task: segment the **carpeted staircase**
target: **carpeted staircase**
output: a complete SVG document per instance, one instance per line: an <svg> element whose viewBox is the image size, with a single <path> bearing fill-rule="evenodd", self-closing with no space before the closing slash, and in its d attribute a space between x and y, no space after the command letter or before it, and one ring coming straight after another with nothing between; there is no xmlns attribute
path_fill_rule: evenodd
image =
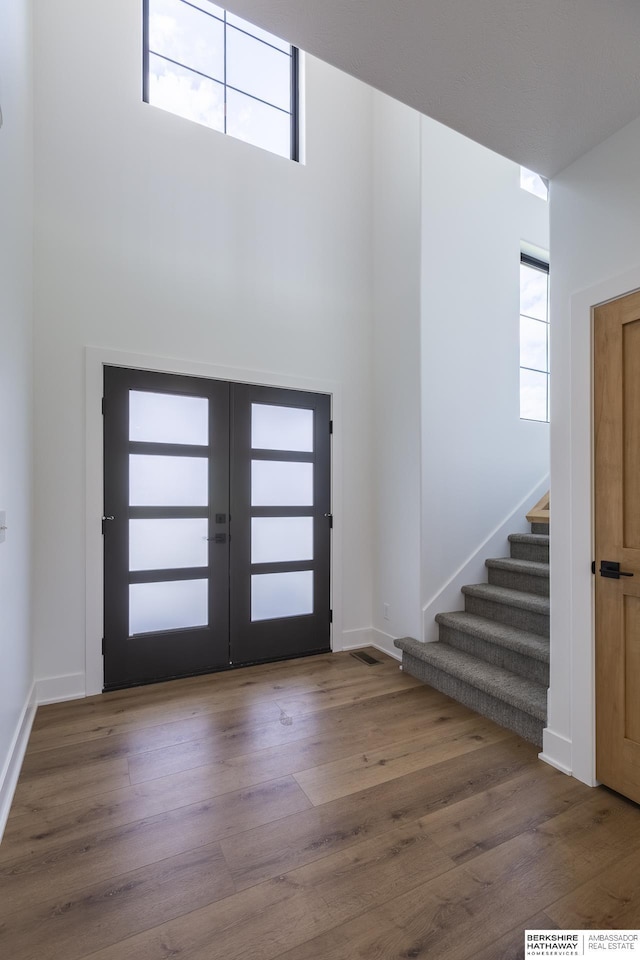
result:
<svg viewBox="0 0 640 960"><path fill-rule="evenodd" d="M403 669L433 687L536 744L542 745L542 731L546 724L549 671L549 526L544 524L531 524L531 534L513 534L509 536L511 557L486 560L489 582L463 587L465 611L437 614L440 641L426 644L410 638L396 639L394 644L402 651Z"/></svg>

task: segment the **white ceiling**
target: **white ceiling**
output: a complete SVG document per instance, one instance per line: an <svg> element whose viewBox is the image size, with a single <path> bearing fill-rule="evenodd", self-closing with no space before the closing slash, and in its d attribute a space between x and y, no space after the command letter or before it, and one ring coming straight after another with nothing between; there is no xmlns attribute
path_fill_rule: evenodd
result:
<svg viewBox="0 0 640 960"><path fill-rule="evenodd" d="M496 151L546 176L554 175L586 151L640 115L640 0L232 0L231 10Z"/></svg>

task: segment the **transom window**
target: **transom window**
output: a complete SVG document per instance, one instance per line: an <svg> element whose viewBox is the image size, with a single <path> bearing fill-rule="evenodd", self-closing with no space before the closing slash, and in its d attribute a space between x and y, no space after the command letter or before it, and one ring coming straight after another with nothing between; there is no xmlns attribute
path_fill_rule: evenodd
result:
<svg viewBox="0 0 640 960"><path fill-rule="evenodd" d="M549 422L549 382L550 377L548 294L549 264L522 253L520 268L520 418Z"/></svg>
<svg viewBox="0 0 640 960"><path fill-rule="evenodd" d="M144 100L150 104L291 159L298 160L297 87L298 51L288 43L238 17L207 0L144 0Z"/></svg>
<svg viewBox="0 0 640 960"><path fill-rule="evenodd" d="M520 184L521 188L547 202L549 190L547 180L536 173L523 167L520 167Z"/></svg>

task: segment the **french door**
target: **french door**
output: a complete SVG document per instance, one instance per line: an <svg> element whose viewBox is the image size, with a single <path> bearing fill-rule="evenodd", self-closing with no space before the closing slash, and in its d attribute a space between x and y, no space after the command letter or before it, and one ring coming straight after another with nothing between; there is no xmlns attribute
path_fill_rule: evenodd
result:
<svg viewBox="0 0 640 960"><path fill-rule="evenodd" d="M105 689L224 669L232 666L328 651L330 638L330 398L324 395L105 366L104 401L104 641Z"/></svg>

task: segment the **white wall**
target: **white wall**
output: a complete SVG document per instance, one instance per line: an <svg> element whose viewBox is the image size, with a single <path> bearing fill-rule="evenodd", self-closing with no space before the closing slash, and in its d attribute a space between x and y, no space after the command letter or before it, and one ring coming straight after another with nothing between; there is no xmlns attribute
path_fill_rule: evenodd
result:
<svg viewBox="0 0 640 960"><path fill-rule="evenodd" d="M393 635L422 635L421 609L546 472L548 427L521 422L518 415L518 264L521 239L547 248L546 204L519 191L518 167L311 58L306 58L306 165L291 163L140 103L141 4L122 0L103 6L73 0L53 0L37 6L36 29L36 521L37 527L35 636L40 691L82 692L85 663L85 456L84 353L87 346L214 367L219 370L256 372L256 379L333 381L341 391L343 463L337 479L342 499L343 540L339 647L373 640L390 648ZM94 481L87 500L91 509L99 484Z"/></svg>
<svg viewBox="0 0 640 960"><path fill-rule="evenodd" d="M375 526L376 540L373 603L374 642L391 653L399 653L392 645L391 637L420 636L420 481L421 459L420 419L420 274L421 223L420 114L383 94L374 94L374 281L374 339L374 442ZM388 604L387 620L384 615L384 604Z"/></svg>
<svg viewBox="0 0 640 960"><path fill-rule="evenodd" d="M2 440L0 459L0 509L7 510L8 538L0 546L0 832L3 816L3 789L12 775L10 764L32 684L30 620L31 542L31 459L32 437L31 420L32 368L31 359L32 327L32 177L31 3L26 0L0 0L0 99L4 120L0 133L0 436Z"/></svg>
<svg viewBox="0 0 640 960"><path fill-rule="evenodd" d="M35 621L37 675L41 678L79 676L84 669L85 610L83 349L87 345L292 377L333 380L342 386L344 471L338 480L342 488L344 630L356 632L370 628L372 566L370 472L371 346L371 90L310 57L306 64L306 165L297 165L141 103L141 3L121 0L102 5L78 0L46 0L36 10L36 450L37 598Z"/></svg>
<svg viewBox="0 0 640 960"><path fill-rule="evenodd" d="M591 435L591 306L640 287L640 170L640 123L639 119L582 157L553 180L551 192L551 236L553 263L551 286L552 356L554 369L560 373L552 378L552 419L551 448L553 532L551 543L552 610L551 681L549 704L549 729L545 737L544 754L586 782L594 782L594 714L592 590Z"/></svg>
<svg viewBox="0 0 640 960"><path fill-rule="evenodd" d="M436 640L435 612L461 607L460 585L485 577L484 559L507 553L507 532L527 529L525 513L547 488L549 463L549 426L519 419L519 263L521 244L549 250L548 204L520 189L519 167L378 92L374 96L374 469L376 542L373 603L373 641L393 653L392 637L407 635ZM389 619L384 619L384 605L389 604Z"/></svg>
<svg viewBox="0 0 640 960"><path fill-rule="evenodd" d="M427 634L440 602L452 603L441 591L459 568L470 563L477 549L549 472L549 425L519 419L519 259L522 240L548 250L548 205L519 189L519 166L425 117L422 124L422 591Z"/></svg>

